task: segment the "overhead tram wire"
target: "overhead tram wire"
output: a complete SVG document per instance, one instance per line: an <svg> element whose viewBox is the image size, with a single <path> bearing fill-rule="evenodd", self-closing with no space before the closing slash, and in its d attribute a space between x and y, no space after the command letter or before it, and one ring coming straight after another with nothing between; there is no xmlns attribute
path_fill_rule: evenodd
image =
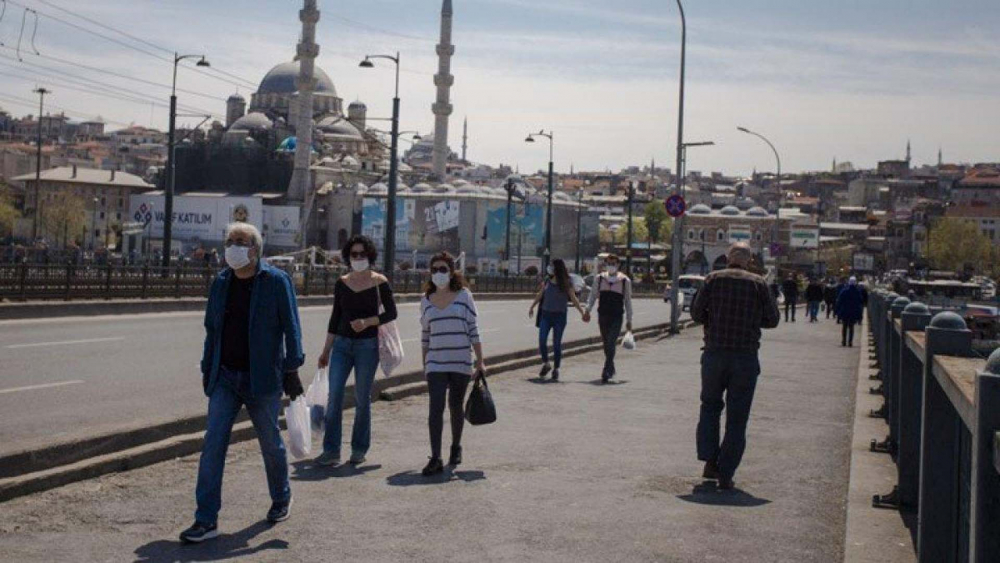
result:
<svg viewBox="0 0 1000 563"><path fill-rule="evenodd" d="M37 101L10 95L0 93L0 101L11 104L37 109ZM48 104L46 105L65 114L74 116L83 119L88 119L92 116L86 113L73 110L60 106ZM126 123L108 119L104 119L105 123L127 127L134 125L133 123Z"/></svg>
<svg viewBox="0 0 1000 563"><path fill-rule="evenodd" d="M171 57L165 57L101 33L50 14L30 8L14 0L6 0L13 5L34 11L36 15L43 16L78 30L94 35L123 47L131 49L165 62L173 62ZM132 35L82 15L50 3L44 0L35 0L43 4L103 28L120 34L132 40L137 41L172 55L173 51L138 38ZM257 86L254 82L247 80L234 74L223 71L219 69L214 69L217 73L225 75L245 83L241 84L220 77L197 68L181 66L184 68L211 78L239 87Z"/></svg>

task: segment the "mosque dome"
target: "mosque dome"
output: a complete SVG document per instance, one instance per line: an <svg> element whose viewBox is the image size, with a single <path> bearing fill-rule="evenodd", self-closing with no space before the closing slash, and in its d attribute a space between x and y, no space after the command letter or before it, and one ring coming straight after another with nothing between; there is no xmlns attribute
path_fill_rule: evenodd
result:
<svg viewBox="0 0 1000 563"><path fill-rule="evenodd" d="M317 124L317 128L324 134L355 138L359 140L364 140L361 134L356 126L339 116L330 116L323 119Z"/></svg>
<svg viewBox="0 0 1000 563"><path fill-rule="evenodd" d="M479 189L473 186L466 183L457 188L457 193L465 195L477 195L480 193Z"/></svg>
<svg viewBox="0 0 1000 563"><path fill-rule="evenodd" d="M273 127L273 123L265 114L258 112L253 112L245 115L237 120L230 128L230 130L243 131L262 130L269 130Z"/></svg>
<svg viewBox="0 0 1000 563"><path fill-rule="evenodd" d="M732 205L727 205L721 209L721 214L727 216L735 216L739 215L739 209Z"/></svg>
<svg viewBox="0 0 1000 563"><path fill-rule="evenodd" d="M710 207L704 204L698 204L691 207L689 211L690 214L701 215L707 215L711 213Z"/></svg>
<svg viewBox="0 0 1000 563"><path fill-rule="evenodd" d="M433 189L429 184L425 183L418 183L411 188L411 192L416 193L422 193L429 192Z"/></svg>
<svg viewBox="0 0 1000 563"><path fill-rule="evenodd" d="M757 206L753 207L747 211L747 215L753 217L766 217L770 214L762 207Z"/></svg>
<svg viewBox="0 0 1000 563"><path fill-rule="evenodd" d="M262 80L258 88L257 94L295 94L298 90L297 81L300 66L299 61L293 61L280 64L271 69ZM316 86L314 92L336 96L336 89L331 79L320 67L314 67L314 75Z"/></svg>
<svg viewBox="0 0 1000 563"><path fill-rule="evenodd" d="M455 193L455 189L452 185L445 183L435 186L434 191L437 193Z"/></svg>
<svg viewBox="0 0 1000 563"><path fill-rule="evenodd" d="M373 195L380 194L388 194L388 188L385 184L381 183L377 183L368 188L368 193Z"/></svg>

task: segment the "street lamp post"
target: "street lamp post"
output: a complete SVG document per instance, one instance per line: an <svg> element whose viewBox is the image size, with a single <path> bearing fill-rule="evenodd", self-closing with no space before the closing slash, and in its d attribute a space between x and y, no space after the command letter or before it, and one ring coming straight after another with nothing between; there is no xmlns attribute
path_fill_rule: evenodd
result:
<svg viewBox="0 0 1000 563"><path fill-rule="evenodd" d="M509 276L510 264L511 240L512 201L515 190L515 184L512 178L508 178L505 185L505 189L507 193L506 224L505 238L506 238L505 244L504 261L506 262L505 269L505 276Z"/></svg>
<svg viewBox="0 0 1000 563"><path fill-rule="evenodd" d="M626 247L625 256L626 254L626 275L632 277L632 255L633 233L633 204L635 188L634 180L629 182L627 198L628 214L627 228Z"/></svg>
<svg viewBox="0 0 1000 563"><path fill-rule="evenodd" d="M395 268L396 204L396 199L398 183L398 167L397 156L398 152L400 104L399 91L400 55L398 51L395 56L389 55L369 55L358 65L363 68L375 68L372 59L384 59L392 61L395 65L395 94L393 100L393 107L391 137L389 181L386 211L386 227L384 249L384 260L383 273L392 282Z"/></svg>
<svg viewBox="0 0 1000 563"><path fill-rule="evenodd" d="M686 49L686 20L681 0L676 0L680 14L682 27L680 63L678 122L676 165L676 175L677 177L674 195L683 195L683 135ZM684 221L683 214L675 220L672 249L671 294L671 333L675 334L679 333L679 319L681 311L678 305L679 289L679 278L681 265L682 235Z"/></svg>
<svg viewBox="0 0 1000 563"><path fill-rule="evenodd" d="M93 207L92 215L91 238L91 250L96 250L96 220L97 208L99 200L96 196L92 199Z"/></svg>
<svg viewBox="0 0 1000 563"><path fill-rule="evenodd" d="M777 164L777 177L776 179L779 197L778 201L778 205L776 213L776 220L772 229L771 239L772 245L777 239L777 233L779 228L781 207L783 203L784 195L781 186L781 163L780 156L774 145L767 138L760 134L741 126L736 129L744 133L755 136L764 141L771 149L775 156Z"/></svg>
<svg viewBox="0 0 1000 563"><path fill-rule="evenodd" d="M581 270L581 253L582 231L582 216L583 200L585 191L582 187L578 193L577 219L576 238L576 249L575 270L578 275Z"/></svg>
<svg viewBox="0 0 1000 563"><path fill-rule="evenodd" d="M543 267L543 271L546 270L551 259L552 233L552 210L554 190L554 167L553 163L554 145L554 132L550 131L547 134L544 129L537 133L528 135L524 142L535 143L535 137L540 136L548 138L550 147L550 155L548 167L548 189L547 200L546 223L545 245Z"/></svg>
<svg viewBox="0 0 1000 563"><path fill-rule="evenodd" d="M35 219L33 223L33 238L37 240L39 229L39 224L41 220L40 207L40 180L42 149L42 125L44 102L44 95L52 93L48 89L40 87L35 89L33 92L39 94L39 111L37 128L36 151L36 169L35 194Z"/></svg>
<svg viewBox="0 0 1000 563"><path fill-rule="evenodd" d="M176 87L178 66L181 61L191 58L198 58L197 67L206 67L210 66L204 55L181 55L174 53L172 91L170 99L167 161L166 165L167 177L165 193L164 225L163 230L163 249L162 266L165 268L169 267L171 258L173 211L173 202L175 187L175 148L177 105Z"/></svg>

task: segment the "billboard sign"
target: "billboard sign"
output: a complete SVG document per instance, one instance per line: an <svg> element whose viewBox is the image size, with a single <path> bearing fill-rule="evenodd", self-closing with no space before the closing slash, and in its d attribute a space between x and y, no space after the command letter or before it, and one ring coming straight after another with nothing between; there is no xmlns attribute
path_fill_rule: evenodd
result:
<svg viewBox="0 0 1000 563"><path fill-rule="evenodd" d="M211 242L220 242L224 240L226 227L230 222L239 221L250 223L263 231L262 198L253 197L175 196L173 206L172 236L177 240L188 242L206 241ZM164 214L165 203L163 195L150 195L138 194L130 197L130 208L128 218L136 223L148 223L148 235L152 238L163 238Z"/></svg>
<svg viewBox="0 0 1000 563"><path fill-rule="evenodd" d="M820 230L817 226L793 226L790 235L790 241L792 249L815 249L819 248Z"/></svg>
<svg viewBox="0 0 1000 563"><path fill-rule="evenodd" d="M293 248L299 246L298 237L300 232L301 214L299 206L263 206L263 229L262 234L264 238L265 247L269 246Z"/></svg>
<svg viewBox="0 0 1000 563"><path fill-rule="evenodd" d="M853 257L853 270L860 272L873 272L874 270L875 262L874 255L867 253L855 253Z"/></svg>
<svg viewBox="0 0 1000 563"><path fill-rule="evenodd" d="M750 243L752 238L752 229L748 226L733 225L728 228L729 240L730 243Z"/></svg>

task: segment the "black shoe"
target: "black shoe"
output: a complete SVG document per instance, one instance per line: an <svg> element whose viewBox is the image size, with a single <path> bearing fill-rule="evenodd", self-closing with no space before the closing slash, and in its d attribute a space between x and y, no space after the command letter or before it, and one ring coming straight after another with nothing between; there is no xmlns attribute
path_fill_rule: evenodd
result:
<svg viewBox="0 0 1000 563"><path fill-rule="evenodd" d="M456 466L461 465L462 461L462 447L459 445L452 445L451 448L450 456L448 464L451 466Z"/></svg>
<svg viewBox="0 0 1000 563"><path fill-rule="evenodd" d="M180 534L180 540L184 543L199 543L209 539L217 538L218 534L217 525L215 524L209 525L196 522L191 526Z"/></svg>
<svg viewBox="0 0 1000 563"><path fill-rule="evenodd" d="M610 374L606 369L603 373L602 371L601 379L602 383L606 384L609 380L610 378Z"/></svg>
<svg viewBox="0 0 1000 563"><path fill-rule="evenodd" d="M551 381L559 381L559 369L553 369L552 374Z"/></svg>
<svg viewBox="0 0 1000 563"><path fill-rule="evenodd" d="M716 461L712 460L706 462L704 467L703 474L703 478L711 480L715 480L719 479L719 471L718 466Z"/></svg>
<svg viewBox="0 0 1000 563"><path fill-rule="evenodd" d="M290 515L290 508L292 504L292 498L285 502L277 502L273 503L266 516L267 521L271 523L277 523L288 519Z"/></svg>
<svg viewBox="0 0 1000 563"><path fill-rule="evenodd" d="M539 377L540 379L544 379L546 375L550 372L552 368L551 368L550 364L546 363L542 366L542 367L539 373Z"/></svg>
<svg viewBox="0 0 1000 563"><path fill-rule="evenodd" d="M732 478L728 478L720 477L718 483L718 490L732 490L735 488L735 484Z"/></svg>
<svg viewBox="0 0 1000 563"><path fill-rule="evenodd" d="M440 458L431 458L427 465L423 468L422 473L423 476L430 476L442 473L444 469L443 463Z"/></svg>

